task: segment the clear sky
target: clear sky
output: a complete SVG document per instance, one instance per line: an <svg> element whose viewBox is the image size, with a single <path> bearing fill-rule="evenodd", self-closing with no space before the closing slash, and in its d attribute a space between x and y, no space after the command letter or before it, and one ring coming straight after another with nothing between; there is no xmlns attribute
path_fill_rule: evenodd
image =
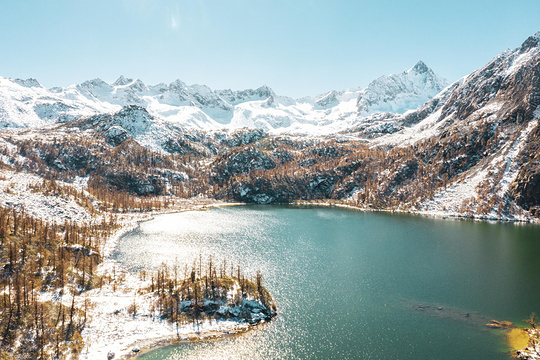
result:
<svg viewBox="0 0 540 360"><path fill-rule="evenodd" d="M482 66L503 50L517 47L530 35L540 30L540 0L507 0L503 1L465 0L440 1L340 0L38 0L0 0L0 76L16 78L34 77L47 87L68 85L97 77L112 83L121 74L152 84L180 79L187 83L205 84L215 89L245 89L267 84L278 94L296 97L366 85L377 76L404 71L421 59L438 74L453 81Z"/></svg>

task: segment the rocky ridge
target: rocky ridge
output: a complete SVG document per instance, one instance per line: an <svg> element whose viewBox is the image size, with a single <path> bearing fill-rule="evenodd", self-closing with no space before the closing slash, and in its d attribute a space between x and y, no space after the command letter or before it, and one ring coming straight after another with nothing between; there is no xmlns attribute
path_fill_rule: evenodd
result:
<svg viewBox="0 0 540 360"><path fill-rule="evenodd" d="M359 122L369 124L370 115L387 111L402 112L418 107L446 86L446 81L437 76L422 61L403 73L380 77L364 89L333 91L314 97L307 97L296 100L288 97L276 95L268 86L238 91L228 90L213 90L204 85L188 85L178 79L168 84L147 85L140 80L121 76L114 83L110 84L98 78L63 88L46 89L35 79L24 80L0 78L0 125L9 128L41 127L58 122L65 122L81 117L119 112L122 107L135 105L146 109L151 115L176 125L198 130L235 129L245 127L263 129L267 131L307 133L331 133Z"/></svg>
<svg viewBox="0 0 540 360"><path fill-rule="evenodd" d="M127 105L107 114L85 115L47 128L5 132L5 164L36 172L46 169L67 182L74 172L89 178L89 182L140 196L170 194L178 191L190 195L205 194L219 199L253 203L288 203L298 201L339 201L361 207L414 212L447 216L472 216L489 219L526 220L538 215L540 199L538 188L538 124L540 100L540 58L538 35L533 35L514 51L506 51L478 70L447 87L418 109L401 114L382 113L372 114L369 126L352 127L336 136L309 137L271 134L261 129L249 129L210 131L197 130L153 115L149 109L139 105ZM207 107L226 109L221 100L235 108L235 114L256 105L280 110L279 103L287 101L277 96L266 86L255 90L241 92L225 91L212 93L217 102L205 102ZM203 93L211 91L205 87L190 87L180 82L150 88L138 81L121 77L112 87L117 98L125 98L128 93L159 91L163 94ZM314 100L300 100L322 108L347 99L357 108L359 102L367 106L367 95L360 99L354 91L328 93ZM427 79L434 74L422 62L405 72L373 83L400 83L408 77ZM94 92L109 85L97 80L83 85ZM42 91L33 80L24 85ZM128 159L122 164L108 156ZM429 88L437 82L419 81Z"/></svg>

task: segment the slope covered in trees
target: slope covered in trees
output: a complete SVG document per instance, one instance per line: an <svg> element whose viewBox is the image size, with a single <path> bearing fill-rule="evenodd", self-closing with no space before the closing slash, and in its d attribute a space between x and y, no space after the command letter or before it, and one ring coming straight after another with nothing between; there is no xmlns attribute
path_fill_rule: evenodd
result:
<svg viewBox="0 0 540 360"><path fill-rule="evenodd" d="M80 334L87 320L86 309L75 308L75 298L82 295L86 290L99 286L103 279L94 273L101 260L99 250L103 241L115 228L115 224L104 220L91 225L81 225L73 223L57 224L50 224L29 216L23 212L2 207L0 211L0 284L1 288L0 313L0 358L37 359L60 358L70 354L76 355L82 350L83 342ZM64 301L51 301L60 298Z"/></svg>
<svg viewBox="0 0 540 360"><path fill-rule="evenodd" d="M418 110L399 115L381 115L382 124L377 131L355 128L333 137L305 137L268 134L261 130L248 130L205 132L173 126L151 116L143 107L129 106L116 113L79 118L42 129L0 131L0 280L1 284L0 355L33 359L78 352L81 348L80 332L86 321L84 309L74 307L76 297L106 281L93 273L101 259L100 251L104 241L116 227L123 213L158 210L174 205L179 199L201 198L261 204L304 202L336 202L365 208L508 220L532 220L540 216L540 127L540 38L538 34L529 38L518 49L501 54L483 68L448 87ZM185 315L209 315L200 304L200 299L218 301L238 285L241 296L259 297L268 310L272 308L256 281L244 283L244 277L230 273L217 276L218 269L213 266L180 280L165 270L158 275L153 290L164 315L177 319ZM76 222L67 211L68 205L83 215ZM183 311L175 310L182 301L191 302Z"/></svg>
<svg viewBox="0 0 540 360"><path fill-rule="evenodd" d="M198 196L257 204L288 203L299 201L336 201L364 208L411 211L429 210L429 201L453 186L466 182L475 173L483 177L472 185L472 193L463 195L458 206L450 211L450 215L508 218L536 215L539 199L534 183L537 129L537 122L509 120L495 123L481 118L471 122L448 125L439 135L420 140L409 146L371 146L360 140L306 139L264 134L250 142L233 142L234 137L240 137L241 132L221 138L206 136L200 145L213 150L206 153L173 154L152 151L129 139L114 147L101 137L89 138L81 134L57 132L53 140L38 140L37 136L26 135L10 136L4 140L11 145L3 149L4 167L13 171L26 171L50 179L58 179L69 183L81 178L87 179L87 193L99 201L101 210L120 211L130 208L150 209L168 206L176 197L183 198ZM520 168L522 174L515 179L508 177L515 176Z"/></svg>

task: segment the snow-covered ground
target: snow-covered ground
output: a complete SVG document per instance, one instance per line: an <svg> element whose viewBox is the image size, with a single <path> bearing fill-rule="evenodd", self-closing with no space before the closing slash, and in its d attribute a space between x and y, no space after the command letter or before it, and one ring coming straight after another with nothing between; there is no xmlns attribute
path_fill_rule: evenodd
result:
<svg viewBox="0 0 540 360"><path fill-rule="evenodd" d="M261 128L269 131L320 134L332 133L360 123L367 124L372 114L389 112L402 113L420 106L439 92L447 83L421 61L411 68L401 73L382 76L370 83L365 89L355 88L339 91L334 90L316 96L297 99L277 95L267 86L239 91L225 90L213 90L206 86L197 84L189 85L177 80L169 84L146 85L140 79L128 79L122 76L115 82L110 84L100 79L95 79L63 88L46 89L35 79L28 80L0 78L0 127L39 127L56 122L66 122L76 117L116 112L126 105L136 105L146 108L151 115L176 125L204 130L215 130L225 128Z"/></svg>
<svg viewBox="0 0 540 360"><path fill-rule="evenodd" d="M428 199L421 204L419 214L432 215L444 217L449 216L458 216L462 215L460 209L464 199L478 199L479 186L484 180L494 181L492 174L496 174L503 170L502 176L497 184L490 184L494 191L493 195L497 195L502 198L505 196L509 186L516 177L520 169L519 165L517 162L517 156L521 151L526 139L530 133L538 124L538 120L529 122L528 126L523 130L517 139L512 142L508 142L488 164L479 164L467 172L465 176L455 182L446 189L439 190L432 199ZM528 221L530 219L524 211L522 214L513 214L509 217L503 215L502 220L509 220ZM493 208L490 213L484 217L490 219L501 219Z"/></svg>
<svg viewBox="0 0 540 360"><path fill-rule="evenodd" d="M107 260L100 267L99 271L103 274L111 274L115 272L117 277L123 279L114 292L113 285L107 285L100 289L96 289L86 292L84 298L80 297L77 305L83 309L85 300L90 302L90 320L82 333L85 343L85 347L80 357L82 359L105 359L109 352L115 353L115 358L120 358L132 352L133 347L147 348L161 341L190 340L216 338L248 330L249 324L235 321L227 321L205 320L198 325L194 324L186 324L178 327L178 331L174 324L160 319L152 310L153 294L140 295L139 289L150 287L150 280L142 281L136 276L124 270L112 260ZM135 302L137 309L137 315L133 316L128 313L128 308Z"/></svg>
<svg viewBox="0 0 540 360"><path fill-rule="evenodd" d="M445 190L439 190L432 199L424 201L419 212L420 214L445 217L443 216L457 216L461 215L460 208L462 204L463 200L470 198L476 198L477 194L477 185L486 178L488 172L487 169L481 169L474 172L462 179L454 183Z"/></svg>
<svg viewBox="0 0 540 360"><path fill-rule="evenodd" d="M51 223L62 223L66 221L74 221L80 223L89 223L93 221L93 217L86 209L82 207L72 198L67 198L50 195L45 195L40 191L42 187L43 179L35 175L3 170L0 174L0 204L4 206L11 207L24 211L31 216L45 220ZM68 183L63 185L70 186Z"/></svg>
<svg viewBox="0 0 540 360"><path fill-rule="evenodd" d="M441 113L441 109L439 109L414 126L406 128L396 133L383 136L373 140L370 144L372 146L384 146L386 145L404 147L409 146L420 140L428 138L437 135L440 129L444 125L444 121L440 121Z"/></svg>
<svg viewBox="0 0 540 360"><path fill-rule="evenodd" d="M111 351L115 353L115 358L120 358L132 352L133 347L147 348L161 341L189 340L217 338L248 330L250 325L233 321L202 321L199 326L187 325L180 326L177 333L176 326L164 320L160 320L156 315L150 315L153 301L150 294L140 295L138 290L150 287L150 280L141 280L138 276L127 271L111 257L120 237L137 226L138 222L149 220L153 214L137 214L127 216L119 220L122 226L106 243L102 251L104 260L99 266L96 273L102 275L115 273L117 279L121 279L117 285L115 292L112 284L106 284L100 289L94 289L77 298L77 304L82 310L87 300L90 304L88 312L89 322L81 334L86 345L80 359L106 359L107 354ZM237 204L224 203L205 198L179 199L171 211L201 210L217 206L229 206ZM138 309L135 317L128 313L128 308L135 301Z"/></svg>
<svg viewBox="0 0 540 360"><path fill-rule="evenodd" d="M80 358L85 359L106 359L109 352L114 352L117 358L129 354L134 346L144 348L163 340L213 338L248 330L250 325L233 321L205 321L200 323L198 328L187 324L177 330L175 326L154 316L150 316L152 303L151 295L139 295L138 291L149 286L149 280L142 281L137 276L126 271L111 256L120 237L137 226L138 222L150 219L153 214L120 214L118 220L122 227L111 238L106 241L101 252L105 260L99 266L95 273L102 275L116 273L117 279L121 279L114 290L112 284L106 284L100 289L94 289L76 297L76 305L81 309L88 308L88 322L82 334L86 346ZM94 217L72 199L42 194L43 179L35 175L4 170L0 174L0 204L22 210L30 215L52 223L62 223L66 220L87 223L95 221ZM203 209L214 206L233 205L201 197L192 199L178 199L171 211ZM42 301L61 301L66 307L71 305L72 298L69 291L61 297L56 293L41 293L40 297ZM79 178L72 184L57 182L61 185L73 187L80 191L85 187L87 179ZM129 315L127 310L135 299L138 309L136 317Z"/></svg>

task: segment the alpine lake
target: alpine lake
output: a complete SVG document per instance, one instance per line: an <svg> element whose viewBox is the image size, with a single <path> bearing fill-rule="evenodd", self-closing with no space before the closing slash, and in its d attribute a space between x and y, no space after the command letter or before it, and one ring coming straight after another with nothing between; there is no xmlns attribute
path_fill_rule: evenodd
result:
<svg viewBox="0 0 540 360"><path fill-rule="evenodd" d="M265 285L278 305L278 317L246 333L216 341L205 341L162 346L143 353L136 359L463 359L510 359L512 350L507 343L505 330L487 328L485 324L495 319L525 326L524 320L533 312L540 313L540 226L531 225L448 220L379 212L365 212L333 207L273 206L234 206L156 216L120 238L115 258L132 271L157 269L162 262L191 265L199 256L241 265L247 275L262 271Z"/></svg>

